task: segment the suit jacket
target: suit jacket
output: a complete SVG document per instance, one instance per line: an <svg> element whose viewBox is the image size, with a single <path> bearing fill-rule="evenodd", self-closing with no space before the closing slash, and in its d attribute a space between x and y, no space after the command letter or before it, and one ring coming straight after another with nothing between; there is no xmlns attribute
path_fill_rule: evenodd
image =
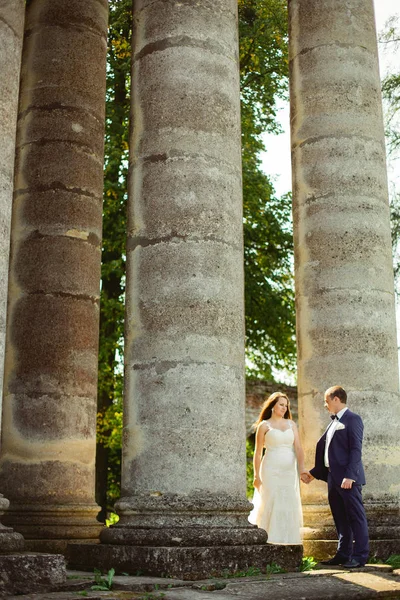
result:
<svg viewBox="0 0 400 600"><path fill-rule="evenodd" d="M361 417L348 409L344 413L339 422L345 426L336 430L329 445L328 454L331 476L337 485L341 485L343 478L348 478L354 480L356 484L365 485L365 476L361 457L362 451L363 429L363 423ZM309 472L317 479L327 481L328 477L328 470L324 463L324 458L326 437L329 426L316 445L315 466Z"/></svg>

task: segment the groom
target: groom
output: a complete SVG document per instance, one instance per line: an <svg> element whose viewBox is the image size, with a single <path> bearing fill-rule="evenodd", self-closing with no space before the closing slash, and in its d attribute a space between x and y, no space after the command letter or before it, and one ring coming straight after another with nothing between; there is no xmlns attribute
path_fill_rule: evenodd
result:
<svg viewBox="0 0 400 600"><path fill-rule="evenodd" d="M368 530L367 522L361 494L361 486L365 484L364 470L361 459L363 432L363 424L360 416L350 411L347 407L347 395L344 389L338 385L328 389L325 393L325 406L331 414L332 421L325 432L317 443L314 468L302 474L301 478L303 482L310 483L314 478L328 482L328 499L338 535L338 546L336 554L332 559L321 562L327 565L342 565L348 568L357 568L365 565L369 553Z"/></svg>

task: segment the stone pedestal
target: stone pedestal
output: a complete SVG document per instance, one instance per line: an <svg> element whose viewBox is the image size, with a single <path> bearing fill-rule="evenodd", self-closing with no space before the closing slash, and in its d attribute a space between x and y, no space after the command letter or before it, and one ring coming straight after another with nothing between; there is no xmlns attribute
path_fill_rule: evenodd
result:
<svg viewBox="0 0 400 600"><path fill-rule="evenodd" d="M116 507L121 521L101 534L102 547L88 549L71 546L71 561L77 565L76 551L89 567L95 559L123 570L133 563L146 573L179 575L185 572L184 561L189 560L188 569L199 577L229 569L265 564L271 559L271 547L266 546L266 533L249 525L247 518L251 506L245 497L244 330L240 115L236 0L208 0L198 3L138 1L134 3L132 123L127 254L124 423L122 478L122 496Z"/></svg>
<svg viewBox="0 0 400 600"><path fill-rule="evenodd" d="M24 594L45 591L66 582L66 568L64 555L35 554L24 552L24 539L22 535L5 526L0 523L0 597L8 597L15 594ZM9 506L9 501L0 494L0 520Z"/></svg>
<svg viewBox="0 0 400 600"><path fill-rule="evenodd" d="M58 555L27 553L19 553L21 554L0 555L0 597L7 597L16 595L38 593L49 591L66 582L66 568L64 556Z"/></svg>
<svg viewBox="0 0 400 600"><path fill-rule="evenodd" d="M299 417L308 466L313 464L316 441L329 422L322 399L325 389L333 385L341 385L347 390L349 407L363 417L365 429L363 457L367 481L364 494L373 547L383 540L397 553L400 540L399 501L400 433L400 410L394 293L384 137L374 16L372 0L289 0L291 124L292 145L298 357ZM323 556L322 548L335 536L332 521L327 510L326 484L318 482L302 487L306 530L305 553ZM321 553L316 550L319 539Z"/></svg>
<svg viewBox="0 0 400 600"><path fill-rule="evenodd" d="M32 0L27 8L19 109L9 288L3 418L3 431L0 467L2 490L10 501L10 508L4 520L25 536L27 549L63 552L68 540L96 540L100 529L94 495L99 296L101 240L105 95L105 70L108 0L69 1L57 0Z"/></svg>
<svg viewBox="0 0 400 600"><path fill-rule="evenodd" d="M246 571L252 567L257 568L264 572L267 566L273 563L280 565L288 571L296 571L301 563L303 550L302 546L265 545L257 544L254 540L248 539L248 544L237 544L215 545L215 541L209 538L204 546L194 546L183 547L170 545L166 546L159 545L155 546L123 545L100 544L96 545L70 544L68 548L68 563L71 567L92 569L96 567L106 572L111 568L116 568L118 573L129 573L134 575L138 572L155 576L172 577L187 580L197 580L211 577L226 576L226 572Z"/></svg>

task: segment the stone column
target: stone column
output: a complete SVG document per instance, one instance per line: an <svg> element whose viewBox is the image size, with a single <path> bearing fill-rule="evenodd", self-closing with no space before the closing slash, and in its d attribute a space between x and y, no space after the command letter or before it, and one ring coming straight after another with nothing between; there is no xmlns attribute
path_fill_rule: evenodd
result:
<svg viewBox="0 0 400 600"><path fill-rule="evenodd" d="M208 525L230 526L245 522L249 505L245 493L243 263L240 130L236 0L210 0L194 6L189 3L135 1L134 19L131 166L127 251L125 410L122 485L122 497L118 505L121 527L113 530L111 537L128 535L123 525L132 527L132 541L144 535L143 528L150 527L151 535L157 535L159 527L170 528L169 538L173 537L175 526Z"/></svg>
<svg viewBox="0 0 400 600"><path fill-rule="evenodd" d="M23 0L4 0L0 5L0 69L2 81L0 85L0 224L0 408L2 397L5 338L6 330L7 295L10 234L11 216L15 154L15 143L21 56L23 35L25 4ZM0 427L1 425L1 408L0 410Z"/></svg>
<svg viewBox="0 0 400 600"><path fill-rule="evenodd" d="M373 0L289 0L291 118L297 313L299 411L308 464L312 465L316 440L329 422L323 404L323 391L331 385L340 384L349 392L349 407L362 416L365 426L364 454L367 482L364 494L372 539L371 549L383 555L395 550L399 536L398 508L400 452L399 440L400 412L394 293L384 135L373 5ZM332 543L320 541L335 537L327 505L325 484L314 483L304 488L306 536L305 553L320 557L331 550Z"/></svg>
<svg viewBox="0 0 400 600"><path fill-rule="evenodd" d="M15 192L13 211L3 415L3 433L0 473L3 491L11 503L6 522L11 524L26 537L28 549L63 552L69 539L95 540L99 531L96 515L98 508L94 502L94 480L99 293L101 239L107 14L107 0L32 0L27 8L18 123Z"/></svg>
<svg viewBox="0 0 400 600"><path fill-rule="evenodd" d="M135 0L134 5L132 123L127 258L124 433L121 500L116 504L120 519L118 525L102 532L103 547L92 550L91 562L128 571L132 564L146 572L196 577L249 565L264 566L273 559L271 549L265 545L266 533L249 525L247 518L250 506L245 496L244 340L241 158L237 20L237 0L207 0L197 3L174 1ZM87 561L88 552L82 545L79 558ZM71 562L78 564L77 553Z"/></svg>
<svg viewBox="0 0 400 600"><path fill-rule="evenodd" d="M2 77L0 100L0 431L1 429L1 413L6 325L7 297L10 233L14 170L16 126L18 107L18 98L20 75L20 69L24 24L25 5L24 0L6 0L0 3L0 70ZM23 549L24 543L23 536L0 523L0 553L19 551ZM0 493L0 518L9 507L9 501Z"/></svg>

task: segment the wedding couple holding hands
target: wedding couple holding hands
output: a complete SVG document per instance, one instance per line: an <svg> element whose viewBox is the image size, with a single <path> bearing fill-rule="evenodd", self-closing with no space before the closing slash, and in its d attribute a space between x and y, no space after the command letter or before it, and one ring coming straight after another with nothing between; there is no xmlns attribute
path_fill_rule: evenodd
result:
<svg viewBox="0 0 400 600"><path fill-rule="evenodd" d="M254 462L254 507L249 516L250 522L267 531L269 544L301 544L302 510L300 497L299 478L308 485L314 478L327 482L329 503L338 535L338 547L335 556L321 564L342 565L348 568L356 568L365 565L369 554L368 527L360 489L366 482L361 458L362 452L363 426L361 417L348 409L346 392L341 386L333 386L325 392L324 405L331 414L331 421L316 445L315 466L308 471L304 464L304 456L296 425L291 419L289 400L286 395L279 392L272 394L263 404L257 423Z"/></svg>

